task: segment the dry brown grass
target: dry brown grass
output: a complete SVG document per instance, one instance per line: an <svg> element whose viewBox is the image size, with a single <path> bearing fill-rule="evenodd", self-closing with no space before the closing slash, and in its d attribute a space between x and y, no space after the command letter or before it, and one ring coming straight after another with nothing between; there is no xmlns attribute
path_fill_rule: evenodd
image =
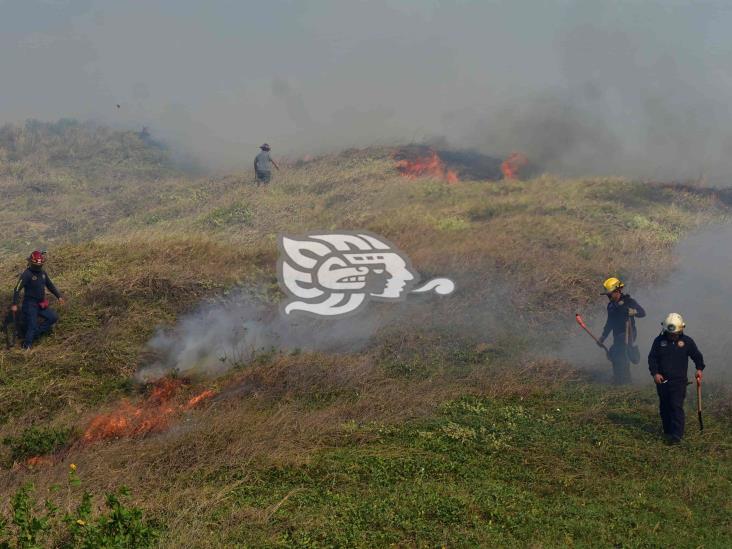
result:
<svg viewBox="0 0 732 549"><path fill-rule="evenodd" d="M108 394L118 392L137 368L144 345L158 326L173 323L177 315L189 310L206 297L220 293L223 289L259 277L259 271L271 258L266 250L231 248L200 236L178 235L129 241L103 241L60 248L49 263L49 271L57 285L68 298L68 303L60 308L61 321L54 335L37 346L27 355L17 350L0 354L0 367L6 383L0 387L0 412L6 421L2 434L15 423L8 424L6 419L13 418L22 426L48 420L64 409L81 410L93 405ZM2 279L12 280L12 270L6 266Z"/></svg>

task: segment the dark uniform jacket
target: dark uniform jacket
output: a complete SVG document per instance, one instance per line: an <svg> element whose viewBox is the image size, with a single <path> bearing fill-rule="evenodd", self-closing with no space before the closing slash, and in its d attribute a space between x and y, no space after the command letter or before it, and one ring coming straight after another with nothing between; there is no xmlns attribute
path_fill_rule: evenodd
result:
<svg viewBox="0 0 732 549"><path fill-rule="evenodd" d="M610 301L607 306L607 320L602 333L601 339L606 339L610 332L613 332L614 341L625 341L626 323L628 316L628 308L636 309L638 318L642 318L646 316L645 310L629 295L623 295L618 302ZM633 338L637 337L637 332L634 317L630 317Z"/></svg>
<svg viewBox="0 0 732 549"><path fill-rule="evenodd" d="M654 376L659 373L669 380L687 380L688 360L690 357L698 370L703 370L705 366L702 353L698 349L693 339L683 334L675 341L669 337L665 332L655 338L648 359L650 374Z"/></svg>
<svg viewBox="0 0 732 549"><path fill-rule="evenodd" d="M35 270L28 268L21 274L14 290L13 299L13 305L18 303L20 291L24 289L24 301L29 300L35 303L45 301L45 288L58 298L62 296L46 273L42 270Z"/></svg>

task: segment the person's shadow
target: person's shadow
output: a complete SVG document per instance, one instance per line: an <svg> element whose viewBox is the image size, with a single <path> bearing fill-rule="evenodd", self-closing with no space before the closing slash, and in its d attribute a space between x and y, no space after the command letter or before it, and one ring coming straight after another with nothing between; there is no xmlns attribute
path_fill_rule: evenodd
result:
<svg viewBox="0 0 732 549"><path fill-rule="evenodd" d="M610 412L607 416L610 421L617 425L628 428L628 429L638 431L657 436L659 432L658 426L656 422L653 422L641 414L637 413L624 413Z"/></svg>

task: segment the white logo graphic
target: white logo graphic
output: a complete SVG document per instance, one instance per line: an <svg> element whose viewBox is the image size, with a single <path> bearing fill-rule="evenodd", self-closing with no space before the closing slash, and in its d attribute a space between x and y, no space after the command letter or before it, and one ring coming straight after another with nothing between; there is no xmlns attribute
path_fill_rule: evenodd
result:
<svg viewBox="0 0 732 549"><path fill-rule="evenodd" d="M387 241L370 233L362 232L322 233L295 237L283 236L279 237L280 257L278 261L278 274L281 287L291 299L284 304L284 312L288 315L296 310L316 316L337 317L354 313L370 300L388 301L405 299L407 293L421 293L433 290L439 295L450 294L456 287L451 280L444 278L434 279L417 288L419 275L414 271L408 258Z"/></svg>

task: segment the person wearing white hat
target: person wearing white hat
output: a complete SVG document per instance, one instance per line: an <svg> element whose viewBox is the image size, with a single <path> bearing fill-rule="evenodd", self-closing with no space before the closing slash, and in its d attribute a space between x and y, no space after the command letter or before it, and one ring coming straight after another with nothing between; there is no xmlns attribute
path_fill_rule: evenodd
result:
<svg viewBox="0 0 732 549"><path fill-rule="evenodd" d="M696 379L700 384L705 366L703 356L693 339L684 333L685 324L680 313L670 313L662 322L663 332L654 341L648 357L649 371L654 380L659 398L660 412L664 433L671 444L681 442L684 434L685 418L683 404L686 396L688 361L690 357L696 366Z"/></svg>

